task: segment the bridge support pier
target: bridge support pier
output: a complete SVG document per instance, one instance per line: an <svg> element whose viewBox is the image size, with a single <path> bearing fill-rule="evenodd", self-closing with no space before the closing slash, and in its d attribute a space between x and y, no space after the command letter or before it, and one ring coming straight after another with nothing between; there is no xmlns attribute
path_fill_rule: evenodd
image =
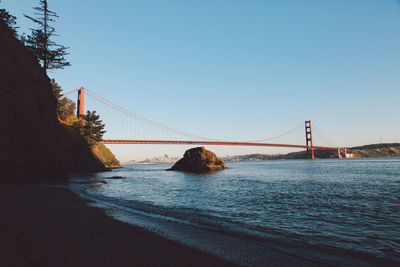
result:
<svg viewBox="0 0 400 267"><path fill-rule="evenodd" d="M312 131L311 120L307 120L309 121L305 121L305 129L306 139L307 155L309 159L314 159L314 150L312 138Z"/></svg>
<svg viewBox="0 0 400 267"><path fill-rule="evenodd" d="M347 148L337 148L338 159L339 158L347 158Z"/></svg>
<svg viewBox="0 0 400 267"><path fill-rule="evenodd" d="M78 89L78 93L77 108L77 117L82 124L83 124L84 120L84 87L80 87L82 88Z"/></svg>

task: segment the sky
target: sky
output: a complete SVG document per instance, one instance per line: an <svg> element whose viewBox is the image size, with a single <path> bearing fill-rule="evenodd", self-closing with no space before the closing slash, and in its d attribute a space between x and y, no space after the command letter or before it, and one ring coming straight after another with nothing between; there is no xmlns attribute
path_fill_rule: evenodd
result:
<svg viewBox="0 0 400 267"><path fill-rule="evenodd" d="M130 0L108 1L102 0L70 1L48 0L49 8L60 16L54 25L59 35L54 41L69 47L71 67L49 73L62 87L65 92L84 86L116 104L156 122L187 132L222 140L255 140L277 135L309 120L334 144L340 146L351 146L383 142L400 142L400 2L395 0L348 0L322 1L318 0L242 1L237 0L199 1L136 1ZM121 161L136 160L167 154L171 156L181 156L189 146L157 145L110 145L111 149ZM22 14L31 15L40 0L2 0L0 5L16 16L20 32L28 33L33 26ZM286 153L286 148L208 147L220 156L253 153ZM304 128L299 127L293 134L275 142L305 144ZM323 141L316 138L316 144L326 145Z"/></svg>

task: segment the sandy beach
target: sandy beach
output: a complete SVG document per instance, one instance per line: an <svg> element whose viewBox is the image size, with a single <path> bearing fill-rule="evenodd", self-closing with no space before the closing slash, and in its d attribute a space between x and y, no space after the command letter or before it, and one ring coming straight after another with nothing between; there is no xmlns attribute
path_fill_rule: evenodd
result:
<svg viewBox="0 0 400 267"><path fill-rule="evenodd" d="M117 221L105 215L101 209L88 206L86 201L81 199L68 189L35 185L12 185L0 184L0 210L1 214L0 227L0 257L2 266L235 266L234 264L222 260L217 257L164 238L140 228Z"/></svg>

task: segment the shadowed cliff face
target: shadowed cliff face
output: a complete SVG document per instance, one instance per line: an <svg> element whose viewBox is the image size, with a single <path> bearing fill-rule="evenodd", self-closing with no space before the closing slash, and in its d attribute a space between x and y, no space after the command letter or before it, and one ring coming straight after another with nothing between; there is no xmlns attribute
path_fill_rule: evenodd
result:
<svg viewBox="0 0 400 267"><path fill-rule="evenodd" d="M20 41L13 37L3 24L0 24L0 182L17 181L41 181L45 180L56 181L64 180L68 173L97 171L105 169L104 165L93 155L84 138L59 123L56 116L56 100L53 96L49 78L31 53Z"/></svg>
<svg viewBox="0 0 400 267"><path fill-rule="evenodd" d="M221 170L226 168L225 164L211 151L207 150L203 147L196 147L198 148L193 148L186 151L183 158L176 162L174 166L167 170L173 170L191 172L199 173L212 171Z"/></svg>

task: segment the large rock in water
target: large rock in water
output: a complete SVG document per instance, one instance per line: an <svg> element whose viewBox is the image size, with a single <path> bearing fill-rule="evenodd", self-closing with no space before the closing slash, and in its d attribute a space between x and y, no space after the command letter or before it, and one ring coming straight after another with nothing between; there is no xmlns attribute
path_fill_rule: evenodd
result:
<svg viewBox="0 0 400 267"><path fill-rule="evenodd" d="M214 153L210 151L205 149L205 147L196 147L198 148L193 148L186 151L183 158L176 162L174 166L167 170L185 171L188 172L195 172L197 173L213 171L225 169L226 167L223 161L220 160Z"/></svg>

